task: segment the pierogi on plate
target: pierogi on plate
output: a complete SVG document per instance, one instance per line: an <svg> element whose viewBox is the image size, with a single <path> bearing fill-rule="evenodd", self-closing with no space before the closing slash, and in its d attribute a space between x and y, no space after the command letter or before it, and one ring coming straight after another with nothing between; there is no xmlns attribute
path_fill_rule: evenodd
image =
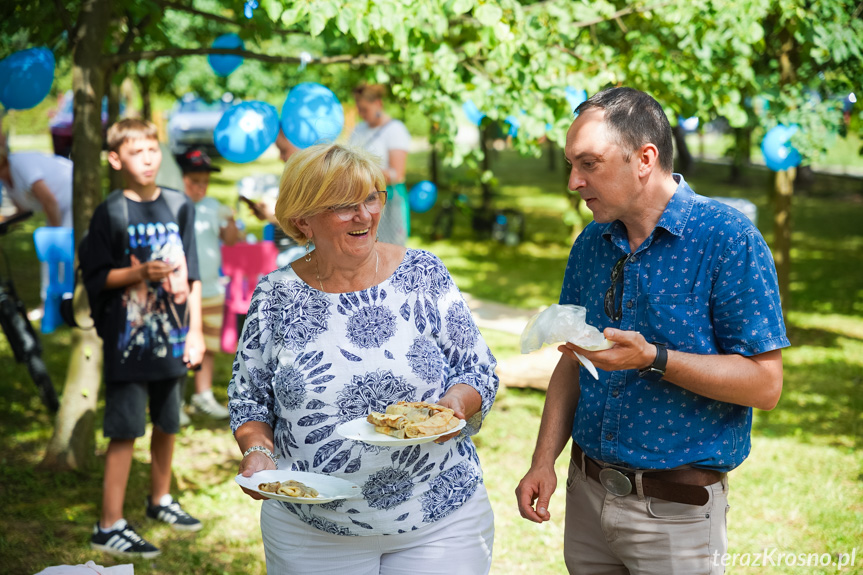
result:
<svg viewBox="0 0 863 575"><path fill-rule="evenodd" d="M424 437L442 434L457 427L460 421L454 414L452 409L436 404L424 402L406 402L402 401L388 406L385 413L373 412L367 416L367 421L372 424L377 432L401 439Z"/></svg>

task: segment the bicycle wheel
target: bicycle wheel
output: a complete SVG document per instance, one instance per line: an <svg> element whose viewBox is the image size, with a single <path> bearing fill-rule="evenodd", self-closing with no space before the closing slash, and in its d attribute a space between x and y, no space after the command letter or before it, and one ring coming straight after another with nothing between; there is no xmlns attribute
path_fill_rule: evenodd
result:
<svg viewBox="0 0 863 575"><path fill-rule="evenodd" d="M57 412L59 408L59 402L57 394L52 381L43 360L39 355L31 354L27 360L27 367L33 380L37 387L42 403L52 414Z"/></svg>

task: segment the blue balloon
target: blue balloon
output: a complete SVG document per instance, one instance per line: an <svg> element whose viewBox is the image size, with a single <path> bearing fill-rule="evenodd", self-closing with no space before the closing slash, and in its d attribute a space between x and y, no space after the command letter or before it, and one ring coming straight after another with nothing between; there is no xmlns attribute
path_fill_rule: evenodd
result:
<svg viewBox="0 0 863 575"><path fill-rule="evenodd" d="M482 119L487 115L480 110L471 99L463 104L463 110L469 121L473 124L480 126Z"/></svg>
<svg viewBox="0 0 863 575"><path fill-rule="evenodd" d="M237 55L222 55L210 54L208 57L208 62L215 73L219 76L226 77L238 68L243 63L244 57ZM244 43L238 35L233 33L218 36L211 45L212 48L237 48L244 49Z"/></svg>
<svg viewBox="0 0 863 575"><path fill-rule="evenodd" d="M54 79L55 61L53 53L46 48L32 48L14 53L0 61L0 102L7 109L29 109L37 105L48 95Z"/></svg>
<svg viewBox="0 0 863 575"><path fill-rule="evenodd" d="M565 97L572 112L582 103L588 99L587 93L584 89L579 90L569 86L565 88Z"/></svg>
<svg viewBox="0 0 863 575"><path fill-rule="evenodd" d="M767 132L761 144L762 153L766 164L768 168L774 171L782 171L797 166L801 163L802 158L798 150L789 144L792 136L800 128L796 124L791 126L779 125L773 128Z"/></svg>
<svg viewBox="0 0 863 575"><path fill-rule="evenodd" d="M299 84L290 90L283 105L281 115L281 127L287 139L298 148L303 149L315 144L330 143L338 137L344 126L344 109L336 96L329 88L317 83L306 82Z"/></svg>
<svg viewBox="0 0 863 575"><path fill-rule="evenodd" d="M214 130L214 139L215 147L224 158L235 163L246 163L255 160L270 146L275 142L278 134L279 124L277 111L273 106L259 101L251 101L237 104L225 111Z"/></svg>
<svg viewBox="0 0 863 575"><path fill-rule="evenodd" d="M435 204L437 197L437 189L435 184L430 181L421 181L414 185L409 192L409 204L412 211L419 213L423 213L429 210Z"/></svg>

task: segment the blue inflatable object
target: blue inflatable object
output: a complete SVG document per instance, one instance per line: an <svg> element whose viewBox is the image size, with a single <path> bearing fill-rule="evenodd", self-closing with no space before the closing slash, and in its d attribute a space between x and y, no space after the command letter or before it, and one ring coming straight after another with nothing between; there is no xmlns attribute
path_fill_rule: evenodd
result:
<svg viewBox="0 0 863 575"><path fill-rule="evenodd" d="M565 88L565 97L569 105L571 112L574 112L579 105L588 99L588 96L586 91L582 89L580 90L569 86Z"/></svg>
<svg viewBox="0 0 863 575"><path fill-rule="evenodd" d="M419 213L423 213L432 208L436 201L437 197L437 189L435 184L430 181L421 181L414 185L409 192L409 204L412 211Z"/></svg>
<svg viewBox="0 0 863 575"><path fill-rule="evenodd" d="M271 105L258 101L251 101L237 104L225 111L214 130L214 139L215 147L224 158L235 163L246 163L255 160L270 146L274 143L277 137L279 128L279 121L276 109Z"/></svg>
<svg viewBox="0 0 863 575"><path fill-rule="evenodd" d="M13 53L0 62L0 102L7 109L29 109L39 104L48 94L53 83L55 67L55 59L53 54L48 48L33 48Z"/></svg>
<svg viewBox="0 0 863 575"><path fill-rule="evenodd" d="M463 104L463 110L468 120L473 124L479 126L483 118L487 115L480 110L471 99Z"/></svg>
<svg viewBox="0 0 863 575"><path fill-rule="evenodd" d="M768 168L774 171L783 171L801 164L802 158L798 150L790 145L790 140L793 134L797 132L799 126L795 124L791 126L779 125L773 128L767 132L761 144L761 150L766 164Z"/></svg>
<svg viewBox="0 0 863 575"><path fill-rule="evenodd" d="M210 54L208 57L208 62L217 76L226 77L238 68L243 63L244 57L237 55L222 55ZM212 48L237 48L244 49L244 43L238 35L233 33L218 36L211 45Z"/></svg>
<svg viewBox="0 0 863 575"><path fill-rule="evenodd" d="M287 139L298 148L303 149L313 145L332 142L339 136L344 126L344 111L342 105L334 93L326 87L318 83L304 82L291 89L283 105L281 115L281 127Z"/></svg>

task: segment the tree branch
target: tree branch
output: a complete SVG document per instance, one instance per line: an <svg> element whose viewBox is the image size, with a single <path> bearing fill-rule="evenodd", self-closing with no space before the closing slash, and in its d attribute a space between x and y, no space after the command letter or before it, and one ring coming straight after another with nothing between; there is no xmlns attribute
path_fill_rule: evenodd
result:
<svg viewBox="0 0 863 575"><path fill-rule="evenodd" d="M231 25L242 28L244 27L244 23L233 19L197 9L191 6L187 6L178 2L169 0L154 0L156 4L163 8L195 15L218 23ZM299 34L306 34L308 33L300 30L294 30L278 28L273 28L272 33L283 36Z"/></svg>
<svg viewBox="0 0 863 575"><path fill-rule="evenodd" d="M195 55L207 55L211 54L224 55L236 55L251 59L273 63L292 63L299 64L304 61L298 56L278 56L253 52L238 48L220 48L201 47L197 48L180 48L134 52L114 55L106 59L109 65L116 65L126 62L152 60L169 57L174 58ZM347 63L357 65L383 65L391 63L389 57L382 55L370 54L361 56L346 55L328 56L316 58L311 62L326 65L330 64Z"/></svg>

